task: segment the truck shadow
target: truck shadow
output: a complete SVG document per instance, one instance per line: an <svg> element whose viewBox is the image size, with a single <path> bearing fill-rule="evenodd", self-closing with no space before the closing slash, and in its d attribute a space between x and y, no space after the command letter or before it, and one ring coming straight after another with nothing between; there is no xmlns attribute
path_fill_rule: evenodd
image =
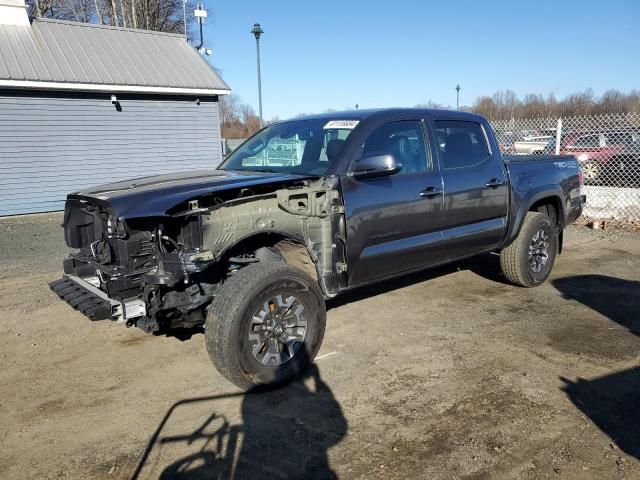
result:
<svg viewBox="0 0 640 480"><path fill-rule="evenodd" d="M189 452L170 462L158 477L162 479L228 479L281 478L338 478L328 464L327 452L330 447L340 442L347 432L348 425L341 408L330 389L322 379L318 367L314 364L307 369L304 377L285 387L272 391L259 390L232 394L185 399L175 403L167 412L149 441L131 478L136 479L145 477L142 473L147 465L155 472L158 464L165 461L166 449L176 447L184 454L185 448ZM191 411L177 412L196 405L201 412L202 406L233 397L241 398L242 423L233 425L222 412L206 409L198 427L188 433L175 435L177 419L169 426L172 417L191 416Z"/></svg>
<svg viewBox="0 0 640 480"><path fill-rule="evenodd" d="M343 305L386 293L412 285L430 280L462 270L467 270L490 281L510 286L500 271L500 255L495 253L490 253L476 256L438 267L432 268L365 286L344 293L334 299L327 301L327 310ZM195 327L193 328L163 329L154 334L175 338L181 341L189 340L193 337L204 333L204 327Z"/></svg>
<svg viewBox="0 0 640 480"><path fill-rule="evenodd" d="M562 388L574 405L586 415L626 453L640 460L640 366L589 380L578 378L576 382L560 377L565 384ZM565 298L575 300L607 317L614 322L624 327L634 334L640 336L640 282L601 275L580 275L553 280L553 285L562 293Z"/></svg>
<svg viewBox="0 0 640 480"><path fill-rule="evenodd" d="M577 301L605 316L614 322L626 328L634 334L640 336L640 282L602 275L590 274L560 278L553 281L553 286L562 293L564 298Z"/></svg>
<svg viewBox="0 0 640 480"><path fill-rule="evenodd" d="M348 291L327 302L327 309L336 308L343 305L386 293L464 270L470 271L487 280L506 285L510 285L500 271L500 255L495 253L479 255L452 263L382 281Z"/></svg>
<svg viewBox="0 0 640 480"><path fill-rule="evenodd" d="M205 331L203 327L199 326L200 327L184 328L161 328L158 332L154 332L154 336L161 336L172 337L180 341L185 341L190 340L193 336L202 335Z"/></svg>
<svg viewBox="0 0 640 480"><path fill-rule="evenodd" d="M574 382L562 377L560 378L565 384L562 388L574 405L592 420L591 421L615 442L622 451L640 460L640 367L638 367L589 380L579 378Z"/></svg>

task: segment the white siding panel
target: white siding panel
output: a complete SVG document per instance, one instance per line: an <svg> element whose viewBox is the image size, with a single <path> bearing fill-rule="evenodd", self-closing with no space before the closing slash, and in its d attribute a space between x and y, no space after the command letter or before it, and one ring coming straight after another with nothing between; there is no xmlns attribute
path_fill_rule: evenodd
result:
<svg viewBox="0 0 640 480"><path fill-rule="evenodd" d="M109 95L90 97L74 96L70 97L21 94L0 91L0 215L9 215L62 210L67 193L104 183L149 175L215 167L222 161L220 139L218 104L210 99L178 98L145 97L120 99L121 112L111 104Z"/></svg>

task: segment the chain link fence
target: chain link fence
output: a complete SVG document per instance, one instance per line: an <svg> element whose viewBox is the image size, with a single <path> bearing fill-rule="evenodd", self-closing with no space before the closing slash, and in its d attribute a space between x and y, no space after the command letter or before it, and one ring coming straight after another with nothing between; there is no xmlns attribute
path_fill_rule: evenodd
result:
<svg viewBox="0 0 640 480"><path fill-rule="evenodd" d="M606 221L623 226L640 227L640 113L554 118L518 119L491 121L503 153L514 155L558 154L575 156L579 162L585 179L584 192L587 196L587 204L581 220L586 221Z"/></svg>

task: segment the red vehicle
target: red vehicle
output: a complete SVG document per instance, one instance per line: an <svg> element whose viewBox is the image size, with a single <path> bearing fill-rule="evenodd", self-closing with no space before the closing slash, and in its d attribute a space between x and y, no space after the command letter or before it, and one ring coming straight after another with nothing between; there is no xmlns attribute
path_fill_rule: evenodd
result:
<svg viewBox="0 0 640 480"><path fill-rule="evenodd" d="M640 132L636 130L619 130L615 131L570 133L561 142L560 153L564 155L574 155L580 163L586 183L595 184L605 184L618 183L618 180L623 180L626 175L623 175L624 169L628 167L630 154L640 154Z"/></svg>

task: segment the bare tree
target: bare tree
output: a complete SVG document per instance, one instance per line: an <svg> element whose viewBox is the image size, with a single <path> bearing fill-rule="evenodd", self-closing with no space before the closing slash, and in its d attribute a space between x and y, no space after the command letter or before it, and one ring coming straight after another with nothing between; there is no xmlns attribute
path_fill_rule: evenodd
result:
<svg viewBox="0 0 640 480"><path fill-rule="evenodd" d="M219 104L220 120L222 124L231 124L239 120L239 110L240 98L234 94L219 97Z"/></svg>
<svg viewBox="0 0 640 480"><path fill-rule="evenodd" d="M473 111L482 115L490 119L497 119L500 117L499 113L499 108L496 104L492 97L486 96L481 97L477 98L472 107Z"/></svg>
<svg viewBox="0 0 640 480"><path fill-rule="evenodd" d="M545 98L539 94L528 94L521 100L511 91L503 91L497 92L490 97L486 96L478 97L470 109L492 120L516 118L525 118L571 116L617 113L640 112L640 92L633 90L628 94L615 90L608 90L600 98L596 97L590 88L582 92L573 93L558 101L553 92Z"/></svg>
<svg viewBox="0 0 640 480"><path fill-rule="evenodd" d="M614 89L612 89L605 92L600 99L597 108L601 113L607 113L611 112L620 113L628 113L632 104L624 93Z"/></svg>
<svg viewBox="0 0 640 480"><path fill-rule="evenodd" d="M523 99L520 111L520 116L528 118L536 118L545 117L547 113L547 106L545 101L542 95L528 94Z"/></svg>
<svg viewBox="0 0 640 480"><path fill-rule="evenodd" d="M246 138L257 132L260 128L260 121L252 106L242 102L240 98L236 95L232 94L227 96L220 96L219 103L220 118L223 138L227 139Z"/></svg>
<svg viewBox="0 0 640 480"><path fill-rule="evenodd" d="M629 112L640 112L640 91L635 89L627 95L626 102L627 107Z"/></svg>
<svg viewBox="0 0 640 480"><path fill-rule="evenodd" d="M129 27L174 33L184 33L183 6L183 0L27 0L30 15L89 23L96 23L121 27ZM187 18L187 28L189 34L195 32L195 18L190 14ZM192 10L193 0L188 0L188 11Z"/></svg>
<svg viewBox="0 0 640 480"><path fill-rule="evenodd" d="M246 135L247 137L252 135L260 129L260 120L252 106L245 104L241 104L239 109L240 117L241 122L243 123L246 130Z"/></svg>
<svg viewBox="0 0 640 480"><path fill-rule="evenodd" d="M256 117L256 113L252 106L246 104L240 103L238 110L240 121L246 124L254 117Z"/></svg>
<svg viewBox="0 0 640 480"><path fill-rule="evenodd" d="M448 105L441 104L436 102L431 99L429 99L426 103L422 103L415 105L415 108L419 108L438 109L448 109L452 108Z"/></svg>
<svg viewBox="0 0 640 480"><path fill-rule="evenodd" d="M570 116L589 115L595 113L595 108L596 104L593 92L590 88L582 92L571 94L563 100L563 108L565 116Z"/></svg>

